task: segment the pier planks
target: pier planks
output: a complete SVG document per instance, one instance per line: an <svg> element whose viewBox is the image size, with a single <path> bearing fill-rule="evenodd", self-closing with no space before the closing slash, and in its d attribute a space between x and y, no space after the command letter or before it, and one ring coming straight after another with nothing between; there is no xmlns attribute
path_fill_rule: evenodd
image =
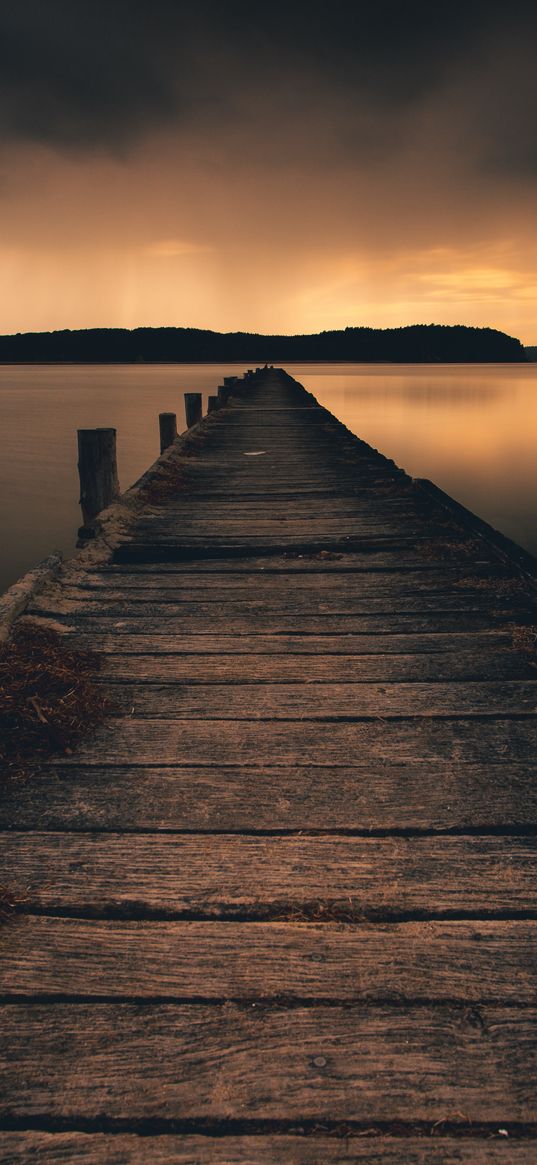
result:
<svg viewBox="0 0 537 1165"><path fill-rule="evenodd" d="M54 757L28 777L7 779L2 809L1 879L20 901L19 914L3 932L0 944L0 1015L3 1031L0 1164L83 1162L102 1165L185 1162L206 1165L326 1165L357 1162L393 1165L530 1165L537 1157L535 1086L536 978L537 671L528 628L537 622L534 583L498 540L444 507L381 455L354 437L287 375L269 370L253 377L226 409L204 421L187 456L180 441L173 455L183 475L175 493L141 511L104 564L69 570L35 599L30 615L62 629L68 644L95 649L102 658L96 680L110 689L111 718L72 755Z"/></svg>

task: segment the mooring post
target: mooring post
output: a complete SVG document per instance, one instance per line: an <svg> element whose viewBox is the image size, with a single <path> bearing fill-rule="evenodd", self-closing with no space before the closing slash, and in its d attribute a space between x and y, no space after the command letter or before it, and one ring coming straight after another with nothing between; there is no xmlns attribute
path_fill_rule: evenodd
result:
<svg viewBox="0 0 537 1165"><path fill-rule="evenodd" d="M202 420L202 393L184 393L186 425L188 429Z"/></svg>
<svg viewBox="0 0 537 1165"><path fill-rule="evenodd" d="M214 395L208 395L208 403L207 410L208 414L215 411L219 408L219 400L218 396Z"/></svg>
<svg viewBox="0 0 537 1165"><path fill-rule="evenodd" d="M161 453L173 443L177 436L177 421L175 413L167 412L159 413L160 449Z"/></svg>
<svg viewBox="0 0 537 1165"><path fill-rule="evenodd" d="M89 526L97 515L111 504L119 495L119 486L116 453L116 429L112 428L78 429L78 466L80 482L80 501L84 526Z"/></svg>

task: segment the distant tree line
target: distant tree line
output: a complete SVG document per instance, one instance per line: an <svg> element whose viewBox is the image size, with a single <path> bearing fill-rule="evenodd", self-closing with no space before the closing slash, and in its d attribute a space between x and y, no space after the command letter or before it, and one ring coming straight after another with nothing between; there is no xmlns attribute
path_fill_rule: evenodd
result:
<svg viewBox="0 0 537 1165"><path fill-rule="evenodd" d="M436 325L416 325L385 330L362 327L353 327L312 335L268 336L246 333L223 333L191 328L161 328L64 330L47 333L23 333L0 337L0 363L6 363L78 363L179 363L200 362L283 363L293 361L364 362L523 362L527 360L526 352L519 340L494 329Z"/></svg>
<svg viewBox="0 0 537 1165"><path fill-rule="evenodd" d="M528 360L532 362L537 362L537 346L526 346L525 349L526 355Z"/></svg>

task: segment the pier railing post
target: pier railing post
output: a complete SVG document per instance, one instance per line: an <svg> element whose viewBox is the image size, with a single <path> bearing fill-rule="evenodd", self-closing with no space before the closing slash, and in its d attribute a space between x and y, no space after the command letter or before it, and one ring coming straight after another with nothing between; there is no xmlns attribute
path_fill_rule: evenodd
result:
<svg viewBox="0 0 537 1165"><path fill-rule="evenodd" d="M110 505L119 495L119 486L116 453L116 430L112 428L78 429L78 466L80 482L80 502L84 527L90 525L96 516Z"/></svg>
<svg viewBox="0 0 537 1165"><path fill-rule="evenodd" d="M202 417L202 393L184 393L185 409L185 415L187 428L190 428L201 421Z"/></svg>
<svg viewBox="0 0 537 1165"><path fill-rule="evenodd" d="M167 412L159 413L160 449L161 453L173 443L177 436L177 421L175 413Z"/></svg>

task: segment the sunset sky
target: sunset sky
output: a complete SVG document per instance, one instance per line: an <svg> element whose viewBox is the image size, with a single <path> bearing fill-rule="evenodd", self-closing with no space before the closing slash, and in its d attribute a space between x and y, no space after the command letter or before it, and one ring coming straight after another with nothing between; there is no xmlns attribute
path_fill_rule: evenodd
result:
<svg viewBox="0 0 537 1165"><path fill-rule="evenodd" d="M391 326L416 322L488 324L537 344L537 4L457 1L448 4L383 2L210 0L15 0L0 7L0 253L0 332L91 326L186 325L231 330L300 332L352 325Z"/></svg>

